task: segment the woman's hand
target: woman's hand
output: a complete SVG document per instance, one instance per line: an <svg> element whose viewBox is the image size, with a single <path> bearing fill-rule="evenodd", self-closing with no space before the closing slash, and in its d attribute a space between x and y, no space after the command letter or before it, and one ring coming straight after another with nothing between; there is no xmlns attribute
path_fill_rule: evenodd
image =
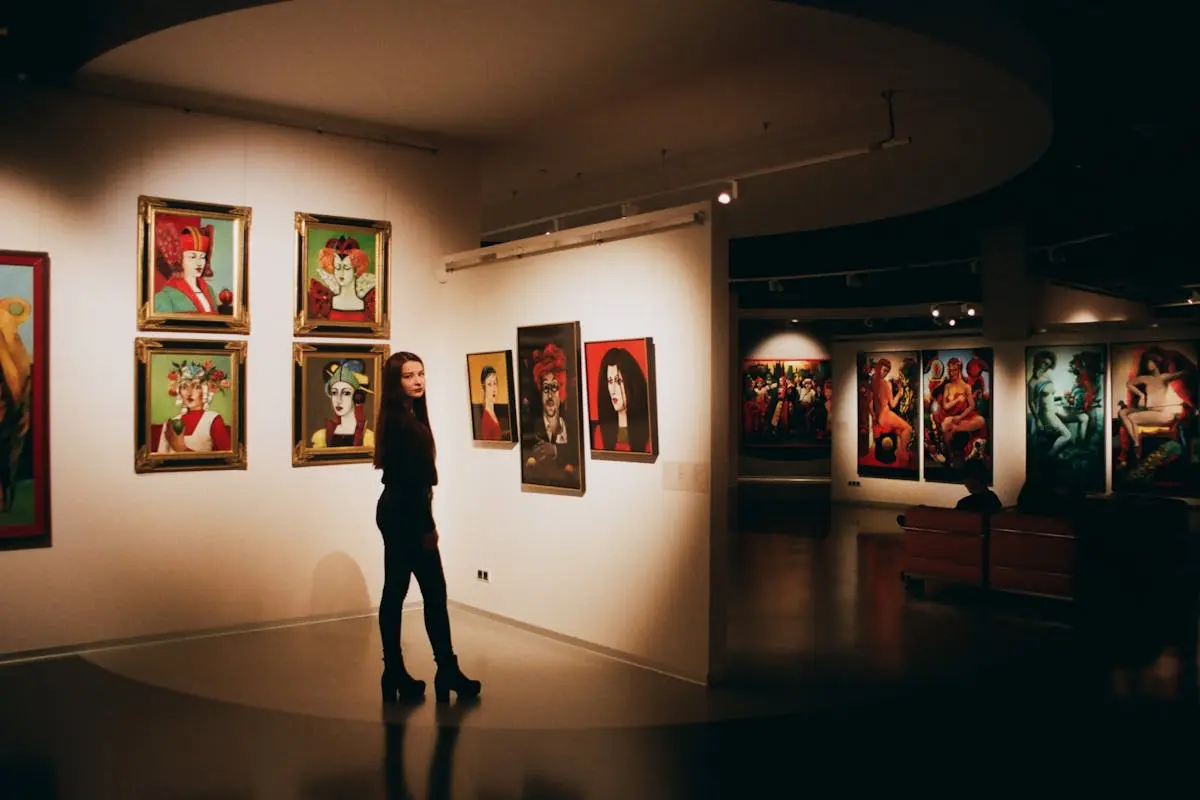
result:
<svg viewBox="0 0 1200 800"><path fill-rule="evenodd" d="M439 538L436 528L434 530L424 535L423 540L423 545L425 549L433 551L433 550L437 550Z"/></svg>

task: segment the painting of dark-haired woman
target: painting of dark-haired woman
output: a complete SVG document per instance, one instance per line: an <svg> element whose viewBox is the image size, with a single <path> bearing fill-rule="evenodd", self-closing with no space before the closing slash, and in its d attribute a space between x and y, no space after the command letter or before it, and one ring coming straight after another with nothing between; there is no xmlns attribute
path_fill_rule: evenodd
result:
<svg viewBox="0 0 1200 800"><path fill-rule="evenodd" d="M653 349L652 338L590 342L585 344L585 362L589 385L589 421L592 457L596 459L653 462L658 452Z"/></svg>
<svg viewBox="0 0 1200 800"><path fill-rule="evenodd" d="M585 490L580 362L579 322L518 327L518 343L520 402L520 444L523 489L581 496Z"/></svg>
<svg viewBox="0 0 1200 800"><path fill-rule="evenodd" d="M1112 491L1182 497L1200 497L1200 449L1197 445L1200 428L1197 413L1197 397L1200 387L1196 343L1174 341L1146 344L1116 344L1112 345L1113 421Z"/></svg>
<svg viewBox="0 0 1200 800"><path fill-rule="evenodd" d="M515 414L512 350L487 352L467 354L467 369L472 419L473 441L483 443L500 443L509 447L518 440L518 427Z"/></svg>

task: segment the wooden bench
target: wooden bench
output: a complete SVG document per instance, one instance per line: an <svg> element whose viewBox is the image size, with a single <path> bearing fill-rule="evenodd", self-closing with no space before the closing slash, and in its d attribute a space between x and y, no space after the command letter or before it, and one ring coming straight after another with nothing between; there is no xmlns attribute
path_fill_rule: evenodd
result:
<svg viewBox="0 0 1200 800"><path fill-rule="evenodd" d="M1009 512L1001 512L991 516L987 524L987 583L990 590L1067 599L1075 599L1076 536L1072 524L1066 519Z"/></svg>
<svg viewBox="0 0 1200 800"><path fill-rule="evenodd" d="M986 525L984 515L978 513L933 507L918 506L906 510L901 564L901 577L909 591L920 595L926 580L986 588Z"/></svg>

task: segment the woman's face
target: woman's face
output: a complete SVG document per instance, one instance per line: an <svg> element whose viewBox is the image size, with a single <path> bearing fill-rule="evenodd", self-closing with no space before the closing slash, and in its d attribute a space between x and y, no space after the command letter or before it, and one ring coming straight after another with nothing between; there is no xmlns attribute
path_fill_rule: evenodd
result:
<svg viewBox="0 0 1200 800"><path fill-rule="evenodd" d="M189 410L197 410L202 408L203 404L203 391L199 382L195 381L181 381L178 386L178 393L183 406Z"/></svg>
<svg viewBox="0 0 1200 800"><path fill-rule="evenodd" d="M333 274L336 282L343 287L347 287L353 283L355 276L355 271L349 256L334 256L333 267Z"/></svg>
<svg viewBox="0 0 1200 800"><path fill-rule="evenodd" d="M425 396L425 371L422 363L417 361L405 361L401 367L401 386L404 392L409 397L415 399Z"/></svg>
<svg viewBox="0 0 1200 800"><path fill-rule="evenodd" d="M187 250L182 253L181 263L183 275L185 279L194 279L202 276L207 262L207 254L203 251L191 250Z"/></svg>
<svg viewBox="0 0 1200 800"><path fill-rule="evenodd" d="M485 401L489 403L494 403L498 392L498 377L496 373L491 373L486 378L483 385L484 391Z"/></svg>
<svg viewBox="0 0 1200 800"><path fill-rule="evenodd" d="M337 381L328 387L328 392L334 414L341 418L351 414L354 405L353 401L354 389L347 381Z"/></svg>
<svg viewBox="0 0 1200 800"><path fill-rule="evenodd" d="M954 362L954 364L949 365L947 369L950 380L955 381L960 380L962 373L962 366Z"/></svg>
<svg viewBox="0 0 1200 800"><path fill-rule="evenodd" d="M627 398L622 375L616 365L608 365L606 378L608 391L614 409L618 412L622 412L627 410Z"/></svg>

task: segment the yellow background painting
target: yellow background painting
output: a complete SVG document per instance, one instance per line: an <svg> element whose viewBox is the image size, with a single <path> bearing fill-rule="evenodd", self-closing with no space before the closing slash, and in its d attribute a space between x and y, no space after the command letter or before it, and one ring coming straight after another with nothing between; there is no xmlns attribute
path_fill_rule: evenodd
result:
<svg viewBox="0 0 1200 800"><path fill-rule="evenodd" d="M468 371L470 386L471 405L481 405L483 401L483 388L479 378L485 366L492 366L496 371L498 382L498 388L496 402L500 404L506 404L512 402L508 380L505 350L492 353L474 354L468 355Z"/></svg>

